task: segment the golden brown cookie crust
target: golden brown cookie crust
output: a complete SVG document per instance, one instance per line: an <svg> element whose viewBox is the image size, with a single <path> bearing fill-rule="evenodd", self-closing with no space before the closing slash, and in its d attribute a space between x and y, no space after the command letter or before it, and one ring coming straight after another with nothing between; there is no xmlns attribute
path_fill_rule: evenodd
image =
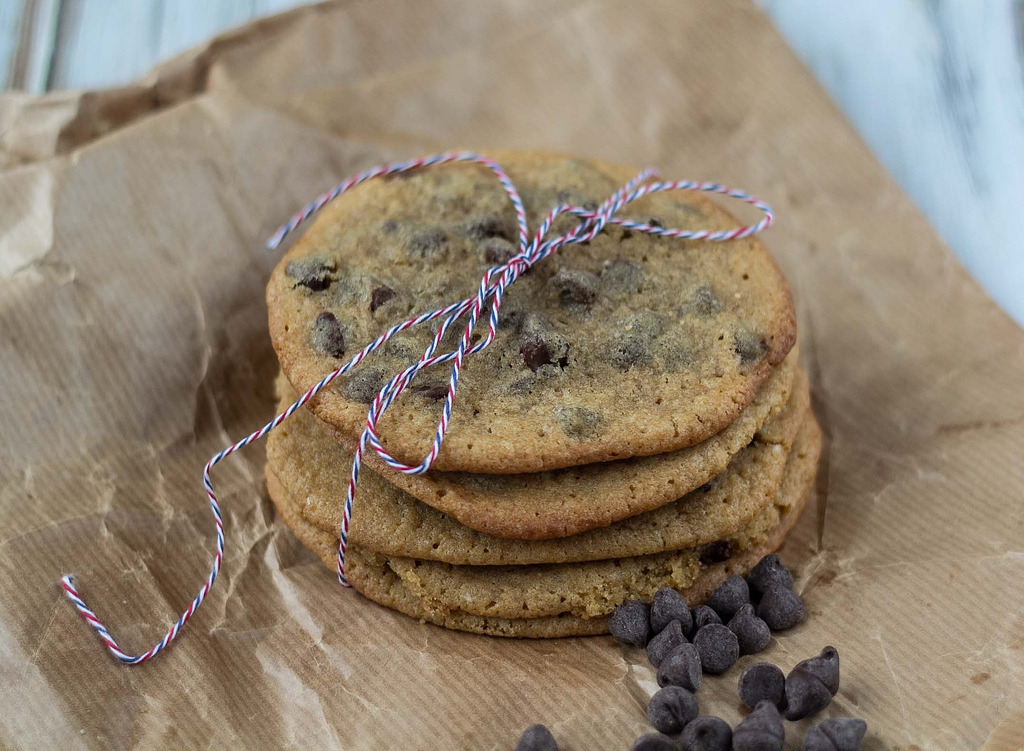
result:
<svg viewBox="0 0 1024 751"><path fill-rule="evenodd" d="M725 470L734 455L753 440L783 444L787 449L809 402L805 375L798 373L795 347L733 424L702 443L670 453L531 474L501 475L430 472L424 475L407 475L390 469L372 451L365 454L367 467L391 484L473 529L492 536L516 539L545 539L579 534L661 507L708 483ZM302 410L269 437L268 450L279 455L278 466L298 458L295 451L277 452L287 433L296 433L308 449L302 464L292 461L290 475L309 478L305 492L307 516L315 523L327 518L333 528L340 519L336 496L347 484L351 453L322 437L325 431L338 438L338 433ZM295 399L286 382L279 378L279 389L284 389L279 410ZM311 478L314 473L326 478L322 481ZM298 490L299 481L290 482Z"/></svg>
<svg viewBox="0 0 1024 751"><path fill-rule="evenodd" d="M719 243L687 242L627 232L611 227L585 246L574 245L537 265L508 291L503 309L507 322L490 348L466 361L448 437L434 466L436 470L506 474L530 472L672 451L704 441L733 422L794 344L796 324L788 286L772 258L755 238ZM298 391L306 390L393 323L471 294L487 266L486 234L508 232L511 209L501 189L482 167L459 165L426 170L411 177L370 181L328 205L276 268L266 289L271 337L285 374ZM635 170L560 156L526 152L496 152L521 190L533 225L563 194L568 201L601 200L635 174ZM430 334L408 333L321 394L311 405L317 416L354 440L365 422L368 383L393 374L418 357ZM447 376L436 368L415 382L424 390L403 395L379 424L384 444L399 459L417 464L428 450L440 410L436 388ZM668 227L721 229L735 226L737 221L715 203L696 193L645 196L622 214L645 219L654 216ZM544 339L547 354L528 363L523 349L538 336ZM526 326L526 314L543 314L544 320Z"/></svg>
<svg viewBox="0 0 1024 751"><path fill-rule="evenodd" d="M482 615L469 611L481 606L471 598L466 608L466 592L458 591L452 596L459 606L450 607L424 596L421 584L409 580L401 571L409 564L349 547L348 580L369 598L412 616L450 628L494 635L532 637L551 637L601 633L607 630L607 613L624 599L632 599L633 593L622 592L595 609L594 613L575 614L568 609L556 615L522 618ZM692 605L703 601L724 578L734 573L744 574L764 555L778 547L795 522L813 487L816 464L820 448L820 431L813 419L807 422L806 438L794 452L794 466L800 470L788 472L777 503L773 507L779 523L757 535L756 543L726 561L708 566L691 577L683 592ZM270 494L286 522L304 544L315 552L333 569L337 538L321 531L302 519L298 505L270 474ZM649 582L641 596L648 600L658 586L673 586L675 580L665 576L661 582ZM506 582L496 581L496 589L506 586ZM578 563L575 568L592 565ZM630 560L624 559L621 564L628 565Z"/></svg>
<svg viewBox="0 0 1024 751"><path fill-rule="evenodd" d="M655 510L566 538L538 540L516 540L500 538L468 528L453 518L424 504L367 470L362 471L350 533L351 543L370 552L463 565L515 565L596 560L661 552L696 546L727 537L744 528L772 502L781 483L789 451L808 411L809 395L803 379L787 408L761 429L771 440L758 436L738 453L725 471L702 488ZM297 414L268 437L268 472L273 472L291 496L302 501L304 518L326 532L334 532L340 525L351 458L307 416ZM580 500L596 505L606 499L594 494ZM556 495L549 502L560 508Z"/></svg>

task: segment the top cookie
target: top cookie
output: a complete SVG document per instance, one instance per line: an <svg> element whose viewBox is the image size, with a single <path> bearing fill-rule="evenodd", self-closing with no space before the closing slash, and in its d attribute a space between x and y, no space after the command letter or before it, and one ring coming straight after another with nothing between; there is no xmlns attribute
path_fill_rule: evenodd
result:
<svg viewBox="0 0 1024 751"><path fill-rule="evenodd" d="M795 316L786 281L768 253L755 238L719 243L673 240L610 226L587 245L573 244L537 264L508 289L503 301L499 333L490 348L466 359L448 433L434 469L503 474L538 471L676 450L700 442L721 430L740 413L795 342ZM391 325L472 295L485 271L515 254L516 228L512 206L492 174L476 165L448 165L366 183L332 202L276 267L266 288L271 337L285 374L297 390L306 390ZM556 204L597 205L636 173L631 169L547 154L500 151L493 156L504 166L523 196L531 228ZM429 323L401 333L310 403L317 417L356 439L365 424L367 405L386 380L420 357L435 330ZM421 373L378 424L384 445L399 459L416 464L428 452L445 394L448 369L442 365ZM701 194L676 192L648 196L627 206L621 215L676 228L721 230L736 226L737 220ZM552 232L567 232L578 220L562 216ZM446 338L446 351L454 348L462 329L456 324Z"/></svg>

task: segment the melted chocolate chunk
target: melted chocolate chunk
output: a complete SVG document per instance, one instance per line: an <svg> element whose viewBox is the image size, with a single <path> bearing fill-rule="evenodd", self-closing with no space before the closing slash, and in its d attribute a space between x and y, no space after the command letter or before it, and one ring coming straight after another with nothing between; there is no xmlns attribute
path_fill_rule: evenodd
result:
<svg viewBox="0 0 1024 751"><path fill-rule="evenodd" d="M568 354L569 344L565 337L553 330L549 321L542 313L529 313L523 322L520 335L520 351L526 364L533 372L537 372L543 365L557 365L563 368L568 366Z"/></svg>
<svg viewBox="0 0 1024 751"><path fill-rule="evenodd" d="M364 404L369 404L384 385L387 379L385 372L378 368L370 368L366 369L358 368L348 376L343 387L343 392L348 400Z"/></svg>
<svg viewBox="0 0 1024 751"><path fill-rule="evenodd" d="M742 329L735 334L734 341L735 350L740 358L741 364L746 365L751 364L761 358L766 353L767 349L766 344L762 338L750 331Z"/></svg>
<svg viewBox="0 0 1024 751"><path fill-rule="evenodd" d="M499 237L492 237L480 243L478 251L487 263L494 265L503 265L508 263L512 258L518 254L517 248L509 241Z"/></svg>
<svg viewBox="0 0 1024 751"><path fill-rule="evenodd" d="M589 305L596 299L599 280L597 276L587 271L563 268L550 279L552 284L558 292L561 303L565 305Z"/></svg>
<svg viewBox="0 0 1024 751"><path fill-rule="evenodd" d="M616 327L608 353L608 358L612 365L624 372L637 365L646 365L652 361L652 343L663 332L663 324L655 314L648 312L632 314L620 325Z"/></svg>
<svg viewBox="0 0 1024 751"><path fill-rule="evenodd" d="M422 397L432 400L440 400L445 398L448 392L448 387L446 384L436 383L414 384L409 385L408 390Z"/></svg>
<svg viewBox="0 0 1024 751"><path fill-rule="evenodd" d="M340 358L345 354L345 339L342 327L335 315L329 312L321 312L314 322L311 334L311 343L316 350L333 357Z"/></svg>
<svg viewBox="0 0 1024 751"><path fill-rule="evenodd" d="M704 546L701 551L700 560L701 564L707 566L722 562L732 557L733 553L733 547L731 542L727 540L718 540Z"/></svg>
<svg viewBox="0 0 1024 751"><path fill-rule="evenodd" d="M285 268L285 274L294 280L298 286L303 286L313 291L321 291L328 288L333 280L332 272L337 268L334 260L314 256L290 261Z"/></svg>
<svg viewBox="0 0 1024 751"><path fill-rule="evenodd" d="M567 436L574 438L583 439L598 434L602 422L599 414L591 410L576 406L563 405L555 409L556 418L560 426Z"/></svg>
<svg viewBox="0 0 1024 751"><path fill-rule="evenodd" d="M433 227L415 232L409 240L409 252L424 258L435 258L441 255L447 244L447 235L444 230L439 227Z"/></svg>
<svg viewBox="0 0 1024 751"><path fill-rule="evenodd" d="M602 271L601 278L602 285L611 291L621 293L633 293L638 292L643 279L643 269L641 265L628 259L617 259L606 264Z"/></svg>
<svg viewBox="0 0 1024 751"><path fill-rule="evenodd" d="M464 226L464 232L471 238L477 240L484 240L490 238L502 238L508 240L514 239L517 235L515 222L498 215L492 215L469 220Z"/></svg>
<svg viewBox="0 0 1024 751"><path fill-rule="evenodd" d="M391 288L385 285L381 285L373 290L371 294L371 301L370 306L371 312L375 312L380 307L395 297L395 291Z"/></svg>

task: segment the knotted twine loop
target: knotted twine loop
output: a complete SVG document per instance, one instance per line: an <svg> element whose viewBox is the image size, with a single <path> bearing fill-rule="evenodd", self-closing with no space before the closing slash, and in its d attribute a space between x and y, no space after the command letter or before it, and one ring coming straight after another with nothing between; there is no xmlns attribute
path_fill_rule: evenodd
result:
<svg viewBox="0 0 1024 751"><path fill-rule="evenodd" d="M317 383L266 425L211 457L203 469L202 481L215 522L216 548L209 575L194 599L158 643L139 656L125 653L93 611L81 599L69 574L61 578L62 590L116 658L125 664L140 664L157 655L174 640L205 599L219 573L224 553L223 519L210 477L211 469L233 453L266 436L340 376L346 374L397 333L438 318L444 319L421 358L388 381L373 399L354 455L340 530L337 563L338 580L344 587L350 587L344 571L350 521L363 454L368 444L389 467L406 474L422 474L428 471L438 456L451 419L451 412L464 358L488 347L495 338L504 291L527 269L568 244L588 242L609 224L664 237L693 240L724 241L747 237L766 229L775 221L770 206L746 193L715 183L687 181L648 182L659 175L653 168L642 171L593 210L569 204L555 206L530 236L524 205L514 184L500 164L482 155L466 152L451 152L372 168L342 182L302 209L267 241L267 250L276 250L287 235L337 197L368 180L430 166L461 162L474 163L487 168L496 176L514 207L519 235L518 254L505 263L487 269L474 296L395 325ZM441 363L451 363L447 394L429 453L419 465L408 465L389 454L380 442L376 423L422 370ZM621 218L615 215L624 206L645 195L677 189L722 194L755 206L765 215L758 223L723 231L673 229ZM468 313L468 318L455 351L436 354L447 329ZM556 218L563 213L576 216L581 222L568 233L544 240ZM471 337L488 300L490 304L487 335L475 345L470 346Z"/></svg>

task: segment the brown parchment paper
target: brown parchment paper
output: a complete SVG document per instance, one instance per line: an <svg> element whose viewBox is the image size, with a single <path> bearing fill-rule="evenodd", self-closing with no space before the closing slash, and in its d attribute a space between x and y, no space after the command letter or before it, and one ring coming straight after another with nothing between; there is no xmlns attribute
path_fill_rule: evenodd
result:
<svg viewBox="0 0 1024 751"><path fill-rule="evenodd" d="M555 148L660 169L670 177L718 180L748 188L777 207L780 222L765 237L791 279L800 313L802 347L828 443L817 496L784 552L809 607L806 624L777 637L763 658L788 667L832 643L843 656L842 688L826 715L861 715L871 725L865 749L1000 751L1024 746L1024 336L972 282L750 2L656 0L515 2L351 0L296 11L240 29L164 65L139 84L112 92L0 97L0 746L14 749L509 749L527 724L546 722L566 749L624 749L647 727L643 709L657 682L642 653L601 638L514 642L449 632L393 614L341 588L275 519L262 486L263 449L258 444L214 470L227 524L227 554L218 584L182 637L159 659L135 669L115 663L58 591L58 576L73 571L85 596L128 650L148 649L191 598L207 573L213 530L199 475L207 457L271 416L273 371L262 291L275 257L261 250L264 238L302 203L352 172L381 161L458 146ZM740 720L735 668L700 689L701 711ZM806 722L787 724L787 748L800 749Z"/></svg>

